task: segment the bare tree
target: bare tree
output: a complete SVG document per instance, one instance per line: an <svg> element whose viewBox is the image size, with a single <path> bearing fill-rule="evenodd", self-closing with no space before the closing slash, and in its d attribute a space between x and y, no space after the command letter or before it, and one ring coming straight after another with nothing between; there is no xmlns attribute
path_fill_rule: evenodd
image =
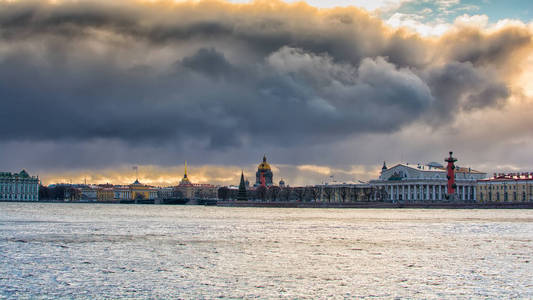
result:
<svg viewBox="0 0 533 300"><path fill-rule="evenodd" d="M360 189L355 188L354 189L350 195L350 201L352 202L356 202L358 200L359 190Z"/></svg>
<svg viewBox="0 0 533 300"><path fill-rule="evenodd" d="M311 187L310 189L314 202L318 202L317 201L320 195L320 189L316 187Z"/></svg>
<svg viewBox="0 0 533 300"><path fill-rule="evenodd" d="M267 193L267 191L266 187L261 185L262 186L257 187L256 190L256 198L259 199L263 201L265 201Z"/></svg>
<svg viewBox="0 0 533 300"><path fill-rule="evenodd" d="M344 203L350 191L348 187L342 187L340 191L340 195L343 203Z"/></svg>
<svg viewBox="0 0 533 300"><path fill-rule="evenodd" d="M303 187L298 187L297 189L296 187L294 191L297 197L298 201L302 202L304 201L305 193L306 189Z"/></svg>
<svg viewBox="0 0 533 300"><path fill-rule="evenodd" d="M334 192L333 188L325 187L324 190L325 195L327 199L328 203L331 202L331 197L332 197Z"/></svg>
<svg viewBox="0 0 533 300"><path fill-rule="evenodd" d="M229 195L229 189L226 187L222 187L218 189L218 198L225 201L228 199Z"/></svg>
<svg viewBox="0 0 533 300"><path fill-rule="evenodd" d="M278 198L280 194L281 190L279 187L275 186L271 186L268 190L271 201L277 201Z"/></svg>
<svg viewBox="0 0 533 300"><path fill-rule="evenodd" d="M283 188L281 192L280 198L281 198L287 202L291 199L290 198L292 192L292 188L286 187L288 188Z"/></svg>

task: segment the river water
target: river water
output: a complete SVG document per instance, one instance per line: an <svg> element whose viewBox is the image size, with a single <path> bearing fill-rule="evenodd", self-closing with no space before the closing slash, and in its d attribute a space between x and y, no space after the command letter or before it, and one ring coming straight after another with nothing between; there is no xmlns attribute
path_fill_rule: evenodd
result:
<svg viewBox="0 0 533 300"><path fill-rule="evenodd" d="M192 299L233 298L314 298L430 298L533 298L533 210L438 210L408 209L295 209L273 208L235 208L184 206L66 204L0 203L0 298L175 298Z"/></svg>

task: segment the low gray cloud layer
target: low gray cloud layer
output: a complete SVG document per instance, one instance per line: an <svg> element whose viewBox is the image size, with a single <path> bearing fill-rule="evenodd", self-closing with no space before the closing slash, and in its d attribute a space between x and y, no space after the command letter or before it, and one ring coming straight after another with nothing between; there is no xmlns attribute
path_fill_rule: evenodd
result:
<svg viewBox="0 0 533 300"><path fill-rule="evenodd" d="M475 28L463 28L447 34L436 41L385 27L381 21L355 8L320 11L305 5L290 5L274 2L238 6L221 2L139 4L128 2L77 1L51 5L31 1L0 3L0 135L3 142L42 142L74 144L94 141L125 144L130 151L150 145L168 157L192 145L205 153L238 149L259 149L265 145L285 148L321 145L368 133L394 133L415 122L436 126L453 119L458 112L503 106L510 95L509 75L531 44L531 33L526 29L510 25L496 32L487 33ZM92 157L71 162L90 166L95 163ZM122 153L125 161L140 159L137 155ZM242 156L229 159L234 163ZM164 165L167 160L154 161Z"/></svg>

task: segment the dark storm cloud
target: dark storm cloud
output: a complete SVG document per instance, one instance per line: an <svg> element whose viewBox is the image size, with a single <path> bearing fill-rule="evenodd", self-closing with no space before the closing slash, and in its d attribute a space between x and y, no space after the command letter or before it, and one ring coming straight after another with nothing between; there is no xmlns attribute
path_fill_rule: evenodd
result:
<svg viewBox="0 0 533 300"><path fill-rule="evenodd" d="M497 79L497 75L484 68L475 68L473 64L469 62L451 62L442 67L430 68L425 78L432 91L433 95L441 101L436 102L432 110L431 117L439 116L433 122L445 121L447 119L453 117L453 113L458 111L459 108L468 111L492 106L503 105L505 100L510 94L505 84ZM450 112L448 115L442 112Z"/></svg>
<svg viewBox="0 0 533 300"><path fill-rule="evenodd" d="M5 141L85 141L93 139L109 139L129 144L180 145L193 140L206 149L229 149L245 145L273 144L283 147L299 144L320 144L363 133L394 132L413 122L427 122L434 125L453 118L457 112L475 110L504 104L509 95L507 77L496 71L499 66L516 67L518 53L531 46L531 33L525 29L509 27L493 33L485 33L477 29L449 33L438 42L426 40L416 35L388 28L379 20L355 8L318 10L302 4L292 5L269 1L246 5L235 5L213 1L179 4L164 2L145 4L129 2L67 2L53 5L26 1L0 4L0 96L2 103L0 114L0 137Z"/></svg>
<svg viewBox="0 0 533 300"><path fill-rule="evenodd" d="M506 64L516 65L516 60L522 60L524 57L520 52L531 50L532 35L530 31L524 28L513 26L509 26L503 28L498 31L490 33L486 33L474 28L461 28L456 32L450 33L442 37L440 45L445 57L448 61L467 62L477 66L495 66L499 68L504 68Z"/></svg>

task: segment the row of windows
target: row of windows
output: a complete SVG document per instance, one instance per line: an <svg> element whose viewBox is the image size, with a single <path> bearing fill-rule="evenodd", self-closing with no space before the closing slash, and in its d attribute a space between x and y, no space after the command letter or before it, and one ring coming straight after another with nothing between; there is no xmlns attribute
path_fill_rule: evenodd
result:
<svg viewBox="0 0 533 300"><path fill-rule="evenodd" d="M507 190L508 188L511 190L516 190L518 186L518 189L526 189L527 187L523 185L522 186L510 185L509 186L507 185L499 186L501 185L495 185L493 186L490 185L486 186L480 186L480 189L483 190ZM533 193L533 186L529 186L530 191L532 191Z"/></svg>
<svg viewBox="0 0 533 300"><path fill-rule="evenodd" d="M33 195L23 194L22 195L16 194L0 194L3 197L0 199L5 200L37 200L37 195Z"/></svg>
<svg viewBox="0 0 533 300"><path fill-rule="evenodd" d="M527 198L526 192L522 192L520 196L520 193L514 192L510 195L509 195L508 191L501 194L498 192L494 193L494 196L492 192L488 192L486 195L483 193L480 194L480 200L483 201L485 200L490 201L501 201L503 200L504 202L511 201L518 201L519 196L520 197L522 202L525 202ZM510 200L509 196L512 196Z"/></svg>
<svg viewBox="0 0 533 300"><path fill-rule="evenodd" d="M22 193L37 192L38 190L38 186L36 185L0 185L0 193L10 193L15 192Z"/></svg>
<svg viewBox="0 0 533 300"><path fill-rule="evenodd" d="M0 180L0 184L10 184L21 183L19 184L26 183L37 184L38 182L38 180L17 180L11 179L9 180Z"/></svg>
<svg viewBox="0 0 533 300"><path fill-rule="evenodd" d="M429 192L429 198L433 200L441 200L445 198L446 194L444 192L440 194L437 192L435 193L435 197L433 197L433 193ZM414 194L412 192L409 199L425 199L427 195L426 196L426 193L417 194L419 193ZM474 195L473 193L469 194L465 192L465 200L469 200L473 199ZM401 193L397 196L399 197L401 201L404 197L402 193ZM407 197L410 194L406 194ZM459 197L462 194L458 194ZM395 197L394 193L392 196Z"/></svg>

